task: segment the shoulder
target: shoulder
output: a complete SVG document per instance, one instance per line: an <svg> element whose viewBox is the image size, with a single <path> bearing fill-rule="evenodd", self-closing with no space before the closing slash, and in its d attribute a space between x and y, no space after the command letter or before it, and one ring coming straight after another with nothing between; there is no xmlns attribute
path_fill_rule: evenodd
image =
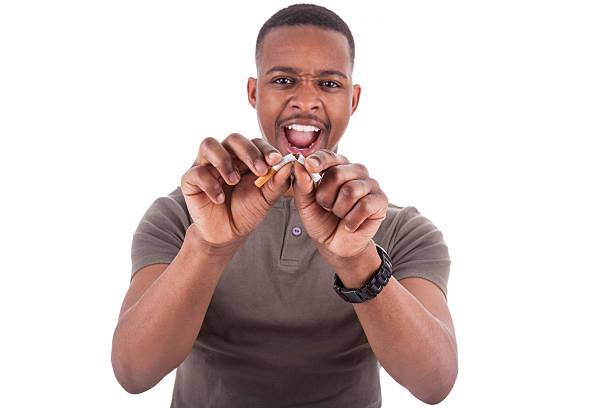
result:
<svg viewBox="0 0 612 408"><path fill-rule="evenodd" d="M188 227L193 222L190 215L180 186L177 186L175 189L165 196L160 197L156 199L152 206L159 211L167 215L172 214L180 218L180 221Z"/></svg>
<svg viewBox="0 0 612 408"><path fill-rule="evenodd" d="M180 187L176 187L175 189L165 196L161 196L154 200L145 213L141 221L137 231L144 229L170 229L174 231L182 231L184 233L193 222L187 208L185 200Z"/></svg>

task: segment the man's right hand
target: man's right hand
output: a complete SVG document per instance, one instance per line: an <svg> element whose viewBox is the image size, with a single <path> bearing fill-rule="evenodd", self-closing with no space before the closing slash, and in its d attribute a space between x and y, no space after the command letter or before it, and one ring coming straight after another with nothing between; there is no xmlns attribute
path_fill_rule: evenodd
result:
<svg viewBox="0 0 612 408"><path fill-rule="evenodd" d="M274 203L288 190L291 184L290 174L293 166L284 166L259 189L254 183L255 178L266 174L270 166L279 163L282 158L281 153L274 147L260 138L250 140L239 134L231 134L221 143L210 137L202 140L196 160L193 165L181 178L181 188L190 214L202 240L212 246L222 246L238 244L244 239L258 226Z"/></svg>

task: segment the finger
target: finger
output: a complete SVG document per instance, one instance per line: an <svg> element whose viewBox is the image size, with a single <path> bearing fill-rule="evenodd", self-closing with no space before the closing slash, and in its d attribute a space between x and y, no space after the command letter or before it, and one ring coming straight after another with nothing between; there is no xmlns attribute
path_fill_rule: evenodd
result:
<svg viewBox="0 0 612 408"><path fill-rule="evenodd" d="M268 165L272 166L278 164L282 159L282 155L279 150L270 144L266 141L260 138L255 138L251 140L258 148L262 153L266 159Z"/></svg>
<svg viewBox="0 0 612 408"><path fill-rule="evenodd" d="M212 201L221 204L224 200L224 195L221 184L219 179L212 175L210 171L205 167L199 166L191 167L182 177L181 182L181 190L185 196L195 196L199 194L204 194Z"/></svg>
<svg viewBox="0 0 612 408"><path fill-rule="evenodd" d="M242 135L237 133L235 133L230 135L221 143L226 149L229 152L248 167L254 174L261 176L267 173L268 167L262 152L253 142Z"/></svg>
<svg viewBox="0 0 612 408"><path fill-rule="evenodd" d="M293 165L286 165L279 169L268 182L263 185L260 190L267 203L271 206L288 190L291 185L291 174Z"/></svg>
<svg viewBox="0 0 612 408"><path fill-rule="evenodd" d="M377 184L375 180L369 178L367 179L357 179L348 181L341 186L336 199L332 208L332 212L339 218L343 219L359 200L367 195L371 192L376 190Z"/></svg>
<svg viewBox="0 0 612 408"><path fill-rule="evenodd" d="M302 164L297 161L294 161L292 166L294 169L295 182L293 187L294 193L302 195L308 195L313 201L315 200L314 195L314 183L311 178L306 169Z"/></svg>
<svg viewBox="0 0 612 408"><path fill-rule="evenodd" d="M387 199L384 193L371 193L360 199L351 210L343 219L347 230L354 232L367 220L381 220L385 218L388 205L387 204Z"/></svg>
<svg viewBox="0 0 612 408"><path fill-rule="evenodd" d="M327 149L323 149L315 152L308 156L305 162L305 166L307 170L311 173L320 172L329 168L329 167L341 164L346 164L350 163L348 159L344 156Z"/></svg>
<svg viewBox="0 0 612 408"><path fill-rule="evenodd" d="M230 154L222 144L212 137L208 137L202 141L196 161L197 165L204 167L210 164L216 168L227 184L234 185L238 183L240 179L240 173L234 165L233 159Z"/></svg>
<svg viewBox="0 0 612 408"><path fill-rule="evenodd" d="M365 179L369 178L367 169L364 165L357 163L348 163L350 164L336 165L327 169L323 175L316 192L316 201L324 208L328 210L332 210L338 195L339 191L343 184L351 180L358 179Z"/></svg>
<svg viewBox="0 0 612 408"><path fill-rule="evenodd" d="M300 211L315 211L315 213L324 215L325 211L316 203L315 196L315 190L314 183L311 178L306 169L302 164L296 161L291 164L294 169L293 190L295 207Z"/></svg>
<svg viewBox="0 0 612 408"><path fill-rule="evenodd" d="M379 221L385 218L387 211L387 198L384 193L373 193L361 198L349 213L343 218L346 229L352 232L354 232L363 224L368 220L375 220Z"/></svg>

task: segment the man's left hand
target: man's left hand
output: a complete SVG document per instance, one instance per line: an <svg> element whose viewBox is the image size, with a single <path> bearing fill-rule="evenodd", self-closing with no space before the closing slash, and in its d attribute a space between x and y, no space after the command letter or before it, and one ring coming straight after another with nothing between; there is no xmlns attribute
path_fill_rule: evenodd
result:
<svg viewBox="0 0 612 408"><path fill-rule="evenodd" d="M386 215L388 201L386 196L375 179L370 178L366 166L356 163L350 163L347 158L329 150L320 150L308 156L305 162L306 168L299 163L295 162L293 190L295 204L308 235L313 239L319 251L327 261L330 257L336 260L351 258L365 252ZM308 172L322 174L322 178L316 188Z"/></svg>

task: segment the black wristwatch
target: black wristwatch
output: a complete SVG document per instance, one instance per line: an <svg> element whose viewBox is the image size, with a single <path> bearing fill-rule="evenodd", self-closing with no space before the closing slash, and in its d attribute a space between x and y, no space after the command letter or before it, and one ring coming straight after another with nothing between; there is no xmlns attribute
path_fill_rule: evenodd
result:
<svg viewBox="0 0 612 408"><path fill-rule="evenodd" d="M333 288L343 300L352 303L362 303L375 297L380 293L382 289L388 282L392 274L392 265L390 257L382 247L376 244L376 248L379 255L381 257L382 263L379 269L375 274L363 287L351 289L344 286L337 274L334 274L334 283Z"/></svg>

